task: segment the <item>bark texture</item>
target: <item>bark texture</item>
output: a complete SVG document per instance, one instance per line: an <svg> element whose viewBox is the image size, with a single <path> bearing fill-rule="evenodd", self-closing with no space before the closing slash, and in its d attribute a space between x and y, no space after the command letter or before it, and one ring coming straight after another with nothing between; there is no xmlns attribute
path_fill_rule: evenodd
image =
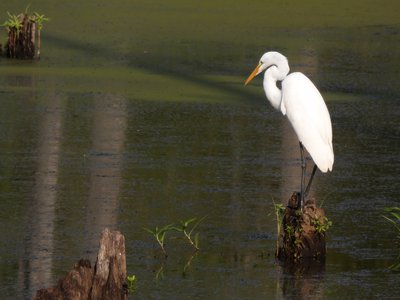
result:
<svg viewBox="0 0 400 300"><path fill-rule="evenodd" d="M36 26L34 18L30 18L27 14L23 14L19 16L21 27L19 28L14 27L8 28L8 40L5 49L7 57L11 58L24 59L33 59L35 56L35 40Z"/></svg>
<svg viewBox="0 0 400 300"><path fill-rule="evenodd" d="M128 294L126 282L127 274L126 269L125 240L123 235L117 231L111 231L106 228L101 235L99 249L95 266L93 271L89 260L83 259L79 260L63 279L61 279L55 287L46 288L39 290L34 298L36 300L48 300L53 299L58 300L62 300L66 299L71 300L91 299L96 300L107 300L109 299L122 300L128 299Z"/></svg>
<svg viewBox="0 0 400 300"><path fill-rule="evenodd" d="M323 209L317 207L315 199L309 199L306 202L302 212L298 206L299 200L298 202L299 194L295 192L289 200L283 216L277 252L276 254L279 259L284 260L298 260L304 258L321 258L325 257L326 251L326 231L330 225Z"/></svg>

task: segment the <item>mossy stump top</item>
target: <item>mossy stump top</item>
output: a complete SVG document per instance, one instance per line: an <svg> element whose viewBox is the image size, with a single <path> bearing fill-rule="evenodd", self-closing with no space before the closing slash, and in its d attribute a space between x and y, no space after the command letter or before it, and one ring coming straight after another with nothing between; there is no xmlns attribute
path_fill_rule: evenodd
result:
<svg viewBox="0 0 400 300"><path fill-rule="evenodd" d="M288 201L288 204L284 212L279 239L276 255L279 259L295 261L304 258L312 258L317 259L325 257L326 251L326 231L329 227L330 223L326 217L323 209L318 207L314 198L307 200L302 211L299 207L299 193L295 192Z"/></svg>

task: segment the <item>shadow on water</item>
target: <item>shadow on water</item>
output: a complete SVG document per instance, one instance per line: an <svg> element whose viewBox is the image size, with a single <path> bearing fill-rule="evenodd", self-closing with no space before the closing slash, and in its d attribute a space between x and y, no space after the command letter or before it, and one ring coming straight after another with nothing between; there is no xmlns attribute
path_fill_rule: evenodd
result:
<svg viewBox="0 0 400 300"><path fill-rule="evenodd" d="M307 42L292 55L292 50L287 45L274 48L288 55L292 71L304 71L317 85L322 91L379 96L396 97L399 93L399 89L396 83L396 74L397 66L390 62L399 60L400 54L397 45L400 38L400 29L398 25L354 27L350 29L334 28L320 28L308 31L303 29L277 30L267 29L273 36L281 34L293 38L292 43L298 47L297 43L298 35L305 39L315 39L319 42ZM226 63L218 65L218 69L214 68L215 57L202 54L202 52L219 52L218 46L202 41L198 45L194 43L190 44L190 50L185 50L185 45L177 46L169 52L161 48L154 51L150 51L135 49L128 53L123 53L118 49L86 43L77 39L62 37L46 32L46 39L57 48L64 49L72 49L79 52L83 58L88 55L101 58L105 61L121 63L130 68L143 70L149 73L163 75L180 80L182 84L191 83L204 87L210 88L236 96L244 102L251 103L260 103L260 93L255 93L252 89L244 88L241 81L239 85L231 82L222 83L204 76L208 74L215 75L228 74L246 78L264 51L272 50L269 46L260 46L237 45L233 42L223 47L230 54L225 54ZM338 40L347 41L348 48L337 44ZM378 76L383 72L387 76ZM230 49L234 47L239 49Z"/></svg>
<svg viewBox="0 0 400 300"><path fill-rule="evenodd" d="M133 59L127 58L129 62L127 65L131 68L142 69L150 73L164 75L180 80L184 84L189 82L197 85L214 89L242 98L247 103L260 103L256 94L249 89L243 89L244 80L240 87L230 84L222 84L211 79L196 75L199 71L196 65L188 65L183 68L180 64L158 64L159 59L152 62L151 54L138 57L133 56ZM118 51L114 51L110 47L104 48L89 44L76 40L49 34L46 34L46 38L50 43L54 43L58 47L73 49L85 54L90 53L93 55L106 59L118 60L121 55ZM248 74L243 74L244 78ZM257 62L257 58L253 61Z"/></svg>

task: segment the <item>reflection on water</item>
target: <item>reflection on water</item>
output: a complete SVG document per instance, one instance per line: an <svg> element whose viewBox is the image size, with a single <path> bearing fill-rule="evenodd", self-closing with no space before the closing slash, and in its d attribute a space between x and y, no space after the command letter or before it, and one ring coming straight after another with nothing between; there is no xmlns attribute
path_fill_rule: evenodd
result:
<svg viewBox="0 0 400 300"><path fill-rule="evenodd" d="M306 259L300 263L294 264L288 263L279 265L280 273L279 284L282 290L282 294L284 298L293 299L325 299L324 292L324 282L325 264L325 260L317 261L312 259L308 260Z"/></svg>
<svg viewBox="0 0 400 300"><path fill-rule="evenodd" d="M21 290L28 288L30 293L32 293L53 280L52 272L53 268L55 224L56 219L57 185L59 173L59 161L62 136L64 108L64 104L63 97L53 93L48 95L52 100L40 120L38 137L37 154L37 168L34 175L35 183L30 213L30 220L27 228L29 236L25 255L30 258L27 264L20 263L19 277L29 284L27 288L22 281L17 284ZM28 279L24 279L27 275Z"/></svg>
<svg viewBox="0 0 400 300"><path fill-rule="evenodd" d="M87 249L97 249L99 237L99 233L106 227L117 231L118 204L121 182L121 173L123 165L122 154L123 154L127 122L126 107L126 98L111 95L95 96L93 111L94 116L93 121L91 138L92 142L90 157L90 167L89 194L87 202L87 222L85 228L87 232L86 242L83 246Z"/></svg>

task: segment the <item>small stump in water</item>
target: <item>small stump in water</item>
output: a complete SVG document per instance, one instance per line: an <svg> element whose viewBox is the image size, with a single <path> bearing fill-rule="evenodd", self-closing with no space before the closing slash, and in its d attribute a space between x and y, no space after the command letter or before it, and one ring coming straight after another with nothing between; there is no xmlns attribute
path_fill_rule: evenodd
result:
<svg viewBox="0 0 400 300"><path fill-rule="evenodd" d="M36 13L29 15L26 12L18 15L8 14L9 18L3 25L6 29L8 33L8 39L5 48L5 53L8 58L19 59L27 59L40 58L40 36L41 30L45 21L49 21L50 20L43 15ZM2 51L0 47L0 56Z"/></svg>
<svg viewBox="0 0 400 300"><path fill-rule="evenodd" d="M325 237L327 229L330 227L331 223L326 217L323 209L317 207L315 199L310 199L306 201L302 212L298 205L300 194L295 192L289 200L282 219L280 233L278 237L278 242L276 255L279 259L295 261L304 258L314 258L316 259L325 257L326 251L326 241Z"/></svg>
<svg viewBox="0 0 400 300"><path fill-rule="evenodd" d="M89 260L83 259L79 260L63 279L61 279L55 287L45 288L37 291L34 300L67 299L74 299L79 300L83 299L100 300L128 300L126 279L127 277L126 268L125 245L125 238L119 231L111 231L106 228L102 231L96 265L92 268Z"/></svg>
<svg viewBox="0 0 400 300"><path fill-rule="evenodd" d="M7 43L5 47L7 57L11 58L26 59L30 59L34 58L35 54L35 36L36 26L35 21L31 19L25 13L13 18L14 23L7 26L8 34L8 39Z"/></svg>

